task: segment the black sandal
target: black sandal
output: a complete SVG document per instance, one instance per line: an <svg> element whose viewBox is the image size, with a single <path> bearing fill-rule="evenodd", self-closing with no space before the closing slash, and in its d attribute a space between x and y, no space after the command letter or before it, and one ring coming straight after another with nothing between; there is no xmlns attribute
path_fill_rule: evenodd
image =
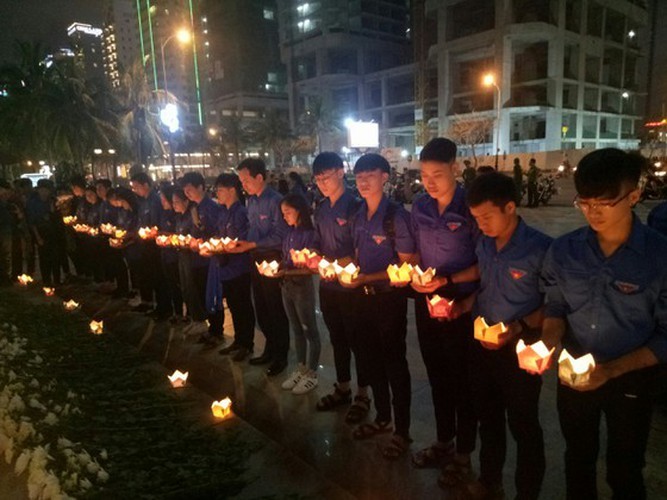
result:
<svg viewBox="0 0 667 500"><path fill-rule="evenodd" d="M364 440L370 438L393 431L393 428L391 422L373 422L371 423L366 423L362 424L353 431L353 438L357 440Z"/></svg>
<svg viewBox="0 0 667 500"><path fill-rule="evenodd" d="M355 424L361 422L366 416L370 410L371 399L365 396L358 395L354 397L354 400L347 413L345 419L347 423L351 424Z"/></svg>
<svg viewBox="0 0 667 500"><path fill-rule="evenodd" d="M383 457L389 460L395 460L401 457L408 451L410 444L412 441L408 436L407 438L397 434L394 434L391 439L389 443L382 449L382 453Z"/></svg>
<svg viewBox="0 0 667 500"><path fill-rule="evenodd" d="M474 481L475 477L472 470L472 462L462 463L454 461L446 466L438 478L438 483L441 488L445 489L453 487L462 486L472 481Z"/></svg>
<svg viewBox="0 0 667 500"><path fill-rule="evenodd" d="M341 391L337 384L334 384L335 389L334 392L323 397L317 402L316 409L319 411L329 411L339 406L345 405L351 403L351 390Z"/></svg>
<svg viewBox="0 0 667 500"><path fill-rule="evenodd" d="M455 456L455 446L452 442L450 445L444 445L437 443L415 453L412 457L412 462L415 467L420 468L438 468L452 461Z"/></svg>

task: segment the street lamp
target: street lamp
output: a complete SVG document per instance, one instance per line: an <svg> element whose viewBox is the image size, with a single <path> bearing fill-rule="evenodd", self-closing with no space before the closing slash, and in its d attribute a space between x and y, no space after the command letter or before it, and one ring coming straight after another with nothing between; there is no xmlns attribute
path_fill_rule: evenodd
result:
<svg viewBox="0 0 667 500"><path fill-rule="evenodd" d="M179 30L167 38L161 45L161 53L163 76L164 87L165 95L168 96L168 87L166 70L165 57L165 47L172 39L176 38L179 42L183 44L188 43L191 39L191 32L184 28Z"/></svg>
<svg viewBox="0 0 667 500"><path fill-rule="evenodd" d="M167 103L160 111L160 120L167 128L170 134L169 146L170 150L170 156L172 171L172 177L175 182L176 180L175 158L174 151L174 135L179 130L180 126L178 115L178 109L176 105L172 103Z"/></svg>
<svg viewBox="0 0 667 500"><path fill-rule="evenodd" d="M491 73L488 73L484 75L482 82L485 87L490 87L492 86L496 88L497 102L496 134L495 170L498 171L498 157L500 149L500 131L501 109L501 94L500 89L496 82L495 75Z"/></svg>

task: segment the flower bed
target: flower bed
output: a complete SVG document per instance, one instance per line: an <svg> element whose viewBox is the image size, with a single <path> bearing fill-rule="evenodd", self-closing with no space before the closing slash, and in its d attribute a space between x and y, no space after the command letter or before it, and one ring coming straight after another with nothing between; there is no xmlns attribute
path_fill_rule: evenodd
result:
<svg viewBox="0 0 667 500"><path fill-rule="evenodd" d="M226 497L240 492L245 485L243 478L251 449L231 425L217 423L210 414L210 401L191 389L171 389L164 370L110 335L91 335L87 318L78 313L64 313L61 302L44 304L29 292L3 292L0 301L0 394L0 459L10 465L19 478L25 478L30 498L103 497L117 498Z"/></svg>

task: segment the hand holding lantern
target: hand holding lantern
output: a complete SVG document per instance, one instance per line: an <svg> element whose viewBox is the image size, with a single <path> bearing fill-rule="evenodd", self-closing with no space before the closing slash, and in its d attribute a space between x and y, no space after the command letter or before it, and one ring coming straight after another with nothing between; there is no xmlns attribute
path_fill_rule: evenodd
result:
<svg viewBox="0 0 667 500"><path fill-rule="evenodd" d="M555 348L548 349L542 340L530 345L526 345L522 339L519 339L516 346L516 350L519 366L520 368L533 374L540 375L550 368L553 359L553 355Z"/></svg>
<svg viewBox="0 0 667 500"><path fill-rule="evenodd" d="M392 264L387 267L387 274L389 278L391 285L396 286L404 286L408 285L411 281L411 277L413 272L413 266L407 262L403 262L400 266Z"/></svg>
<svg viewBox="0 0 667 500"><path fill-rule="evenodd" d="M256 266L259 273L260 274L266 277L277 277L279 270L280 264L275 260L270 262L264 261L260 263L255 263Z"/></svg>
<svg viewBox="0 0 667 500"><path fill-rule="evenodd" d="M508 327L503 322L492 325L488 325L483 317L477 317L474 323L474 338L486 345L487 344L492 348L498 348L503 346L510 338Z"/></svg>
<svg viewBox="0 0 667 500"><path fill-rule="evenodd" d="M454 306L454 300L448 300L436 294L431 297L425 297L430 317L436 319L452 319L452 314Z"/></svg>
<svg viewBox="0 0 667 500"><path fill-rule="evenodd" d="M570 355L566 349L563 349L558 361L559 366L559 370L558 374L561 381L574 388L585 385L589 380L591 374L596 366L595 360L591 354L587 354L579 358L575 358Z"/></svg>

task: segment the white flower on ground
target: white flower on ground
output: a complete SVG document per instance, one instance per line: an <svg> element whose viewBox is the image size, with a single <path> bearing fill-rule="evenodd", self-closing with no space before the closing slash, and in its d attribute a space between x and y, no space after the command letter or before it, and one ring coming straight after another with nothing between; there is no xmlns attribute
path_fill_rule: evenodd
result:
<svg viewBox="0 0 667 500"><path fill-rule="evenodd" d="M32 360L33 363L37 364L41 364L43 361L43 360L39 355L35 355L35 356Z"/></svg>
<svg viewBox="0 0 667 500"><path fill-rule="evenodd" d="M73 443L67 439L63 437L59 437L57 441L57 445L59 449L67 448L71 448L73 445Z"/></svg>
<svg viewBox="0 0 667 500"><path fill-rule="evenodd" d="M100 467L98 463L93 460L91 462L87 464L86 469L90 474L97 474L97 473L100 469Z"/></svg>
<svg viewBox="0 0 667 500"><path fill-rule="evenodd" d="M97 474L97 477L98 481L102 482L106 482L109 478L109 474L103 469L100 469Z"/></svg>
<svg viewBox="0 0 667 500"><path fill-rule="evenodd" d="M24 450L18 458L16 462L14 470L17 475L21 475L26 469L29 463L31 458L31 454L32 454L30 450Z"/></svg>
<svg viewBox="0 0 667 500"><path fill-rule="evenodd" d="M56 425L58 421L58 417L53 413L51 412L50 411L44 419L44 423L51 426Z"/></svg>
<svg viewBox="0 0 667 500"><path fill-rule="evenodd" d="M46 411L47 408L35 398L34 397L29 401L29 405L31 408L40 409L38 410Z"/></svg>
<svg viewBox="0 0 667 500"><path fill-rule="evenodd" d="M17 436L18 441L21 442L25 441L28 437L33 436L35 432L34 426L30 423L23 420L20 424L18 431Z"/></svg>
<svg viewBox="0 0 667 500"><path fill-rule="evenodd" d="M38 388L40 385L38 380L34 378L30 381L29 386L33 388Z"/></svg>
<svg viewBox="0 0 667 500"><path fill-rule="evenodd" d="M4 455L6 463L9 465L12 462L14 454L14 442L13 438L10 438L5 449Z"/></svg>
<svg viewBox="0 0 667 500"><path fill-rule="evenodd" d="M108 458L108 453L106 449L102 449L100 453L100 458L104 460L107 460Z"/></svg>
<svg viewBox="0 0 667 500"><path fill-rule="evenodd" d="M81 488L85 490L86 490L90 489L93 485L92 484L87 478L83 478L79 483Z"/></svg>

